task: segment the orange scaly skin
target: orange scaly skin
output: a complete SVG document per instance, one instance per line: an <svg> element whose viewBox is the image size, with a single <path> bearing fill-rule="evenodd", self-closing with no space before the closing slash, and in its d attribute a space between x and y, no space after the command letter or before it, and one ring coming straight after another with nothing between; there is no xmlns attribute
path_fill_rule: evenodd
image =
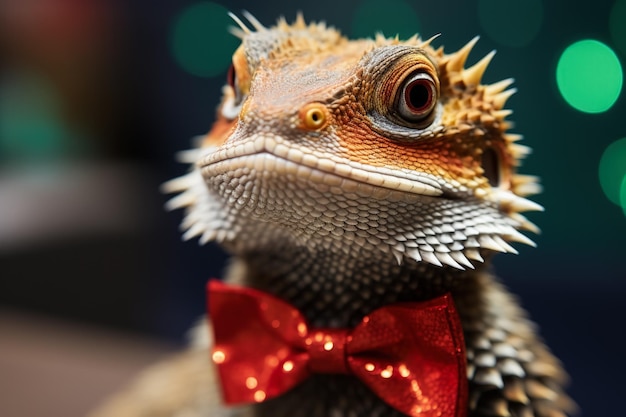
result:
<svg viewBox="0 0 626 417"><path fill-rule="evenodd" d="M190 173L165 185L168 192L181 192L169 204L170 208L186 208L185 239L199 237L201 242L216 241L234 255L226 280L265 290L297 306L314 327L350 327L377 307L399 301L420 301L450 292L458 310L466 341L469 387L468 416L563 417L573 407L562 387L566 378L557 360L542 343L521 307L489 272L488 264L494 252L516 252L508 242L534 243L519 230L538 231L520 212L542 208L524 197L540 191L534 177L516 174L519 162L529 149L515 143L521 137L510 133L504 103L513 92L510 80L484 86L480 80L494 53L466 69L464 64L477 38L453 54L415 37L405 41L382 38L350 41L323 24L306 24L300 16L291 26L283 20L268 29L246 14L255 31L242 24L233 32L243 40L233 57L233 72L224 90L216 121L199 148L184 155L192 165ZM399 416L351 376L321 374L282 396L261 404L232 408L222 406L208 351L206 325L197 328L200 339L190 351L147 372L131 389L119 395L96 416L309 416Z"/></svg>

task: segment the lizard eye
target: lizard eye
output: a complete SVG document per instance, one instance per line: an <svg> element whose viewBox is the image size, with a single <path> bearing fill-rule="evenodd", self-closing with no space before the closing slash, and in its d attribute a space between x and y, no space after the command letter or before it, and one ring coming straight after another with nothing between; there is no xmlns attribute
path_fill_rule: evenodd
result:
<svg viewBox="0 0 626 417"><path fill-rule="evenodd" d="M396 105L399 115L404 119L413 123L422 121L430 116L437 102L437 90L435 82L431 76L426 73L418 73L411 76L404 82L399 94Z"/></svg>
<svg viewBox="0 0 626 417"><path fill-rule="evenodd" d="M437 68L433 61L420 50L412 47L400 46L389 46L380 48L377 52L389 61L380 64L381 70L370 76L375 80L373 91L368 95L372 108L367 110L372 123L372 128L390 139L404 141L413 141L426 136L432 135L434 129L440 126L443 105L439 103L440 89ZM389 53L393 58L386 58Z"/></svg>

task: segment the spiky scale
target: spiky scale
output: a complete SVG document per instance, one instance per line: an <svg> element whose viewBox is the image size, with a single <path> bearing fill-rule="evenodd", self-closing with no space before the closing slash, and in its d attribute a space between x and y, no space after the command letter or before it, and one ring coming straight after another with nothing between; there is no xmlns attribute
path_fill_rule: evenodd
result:
<svg viewBox="0 0 626 417"><path fill-rule="evenodd" d="M231 19L237 24L239 29L243 32L244 36L251 33L251 31L245 24L238 16L231 12L227 13Z"/></svg>
<svg viewBox="0 0 626 417"><path fill-rule="evenodd" d="M454 259L449 253L445 252L437 252L436 254L437 258L441 263L452 267L461 270L465 270L465 268Z"/></svg>
<svg viewBox="0 0 626 417"><path fill-rule="evenodd" d="M458 251L454 251L449 254L456 262L457 262L466 268L473 269L475 268L472 264L462 252Z"/></svg>
<svg viewBox="0 0 626 417"><path fill-rule="evenodd" d="M480 82L484 73L495 54L495 50L489 53L479 61L471 67L464 70L462 74L463 80L468 86L481 84Z"/></svg>
<svg viewBox="0 0 626 417"><path fill-rule="evenodd" d="M501 389L505 385L500 374L495 368L478 368L475 373L473 381L478 384L484 386L497 388Z"/></svg>
<svg viewBox="0 0 626 417"><path fill-rule="evenodd" d="M507 378L503 392L504 397L508 399L509 401L519 403L524 405L529 404L530 400L526 393L523 381L521 377Z"/></svg>
<svg viewBox="0 0 626 417"><path fill-rule="evenodd" d="M519 363L515 360L511 358L505 358L505 359L498 361L498 368L500 372L503 376L516 376L522 378L526 376L526 374L524 370Z"/></svg>
<svg viewBox="0 0 626 417"><path fill-rule="evenodd" d="M512 84L513 84L514 80L513 78L507 78L495 83L487 85L484 86L484 89L487 95L495 95L502 92ZM509 114L513 111L508 110Z"/></svg>
<svg viewBox="0 0 626 417"><path fill-rule="evenodd" d="M496 109L502 109L504 106L506 102L511 96L517 92L517 88L512 88L499 93L492 96L492 100L493 104Z"/></svg>
<svg viewBox="0 0 626 417"><path fill-rule="evenodd" d="M446 61L446 69L450 71L458 72L462 71L469 55L469 54L478 41L480 36L476 36L455 53L450 55Z"/></svg>
<svg viewBox="0 0 626 417"><path fill-rule="evenodd" d="M508 404L506 400L502 398L498 398L490 401L486 401L477 405L477 411L483 415L491 417L511 417L511 414L509 410Z"/></svg>
<svg viewBox="0 0 626 417"><path fill-rule="evenodd" d="M474 361L474 362L477 366L484 367L491 367L491 368L495 367L496 363L496 359L495 355L491 352L489 351L485 351L475 356Z"/></svg>
<svg viewBox="0 0 626 417"><path fill-rule="evenodd" d="M421 248L420 247L421 251L420 252L422 260L436 266L443 266L441 262L435 254L431 251L427 251Z"/></svg>
<svg viewBox="0 0 626 417"><path fill-rule="evenodd" d="M259 20L253 15L246 10L242 11L243 16L248 20L256 31L265 31L268 29L262 24L261 24ZM300 16L302 15L297 15Z"/></svg>

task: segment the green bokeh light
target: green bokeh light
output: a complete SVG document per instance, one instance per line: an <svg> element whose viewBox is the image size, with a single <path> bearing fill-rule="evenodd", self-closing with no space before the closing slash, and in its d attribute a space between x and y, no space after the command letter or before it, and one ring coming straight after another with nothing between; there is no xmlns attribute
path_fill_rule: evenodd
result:
<svg viewBox="0 0 626 417"><path fill-rule="evenodd" d="M624 200L624 183L626 176L626 138L621 138L608 146L605 150L600 160L599 169L599 176L600 184L607 198L616 204L620 205L620 189L621 187L622 201ZM626 209L625 205L622 202L622 207Z"/></svg>
<svg viewBox="0 0 626 417"><path fill-rule="evenodd" d="M42 78L32 74L24 72L11 74L0 81L0 161L22 162L58 159L84 150L79 147L84 142L79 142L77 136L67 124L61 115L62 105L54 88Z"/></svg>
<svg viewBox="0 0 626 417"><path fill-rule="evenodd" d="M620 193L620 204L622 208L622 210L625 216L626 216L626 175L625 175L622 180L621 184Z"/></svg>
<svg viewBox="0 0 626 417"><path fill-rule="evenodd" d="M238 39L228 32L228 27L232 25L232 21L228 15L228 10L220 5L212 2L198 2L182 10L175 19L170 34L170 43L171 51L177 63L186 71L199 77L208 77L220 75L226 71L230 64L232 55L239 43Z"/></svg>
<svg viewBox="0 0 626 417"><path fill-rule="evenodd" d="M543 20L543 6L541 0L479 0L478 7L478 13L479 19L484 30L494 41L506 46L521 47L528 45L538 34Z"/></svg>
<svg viewBox="0 0 626 417"><path fill-rule="evenodd" d="M557 83L559 90L566 101L573 107L583 112L592 113L599 113L607 110L615 103L621 91L623 80L623 73L619 60L611 48L599 41L587 39L576 42L565 49L558 61L556 72Z"/></svg>
<svg viewBox="0 0 626 417"><path fill-rule="evenodd" d="M614 3L611 11L609 21L609 27L613 42L622 52L626 54L626 0L619 0Z"/></svg>
<svg viewBox="0 0 626 417"><path fill-rule="evenodd" d="M382 2L375 0L365 0L355 11L352 23L352 37L357 38L370 38L379 32L383 33L385 36L390 37L397 35L402 39L406 39L420 32L420 23L415 11L408 2L401 0L389 0Z"/></svg>

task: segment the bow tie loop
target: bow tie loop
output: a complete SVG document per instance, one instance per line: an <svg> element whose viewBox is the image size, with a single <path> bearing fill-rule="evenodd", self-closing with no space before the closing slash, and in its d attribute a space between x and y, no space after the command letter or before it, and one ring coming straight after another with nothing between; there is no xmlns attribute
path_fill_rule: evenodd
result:
<svg viewBox="0 0 626 417"><path fill-rule="evenodd" d="M357 377L387 404L409 416L434 417L464 417L467 407L467 379L465 373L465 357L463 337L459 320L450 297L446 296L420 303L400 303L378 309L367 316L353 329L310 328L299 311L282 300L250 288L228 286L212 279L208 284L209 308L215 339L213 359L217 366L225 402L229 404L259 402L281 395L297 385L314 373L339 374L351 374Z"/></svg>

